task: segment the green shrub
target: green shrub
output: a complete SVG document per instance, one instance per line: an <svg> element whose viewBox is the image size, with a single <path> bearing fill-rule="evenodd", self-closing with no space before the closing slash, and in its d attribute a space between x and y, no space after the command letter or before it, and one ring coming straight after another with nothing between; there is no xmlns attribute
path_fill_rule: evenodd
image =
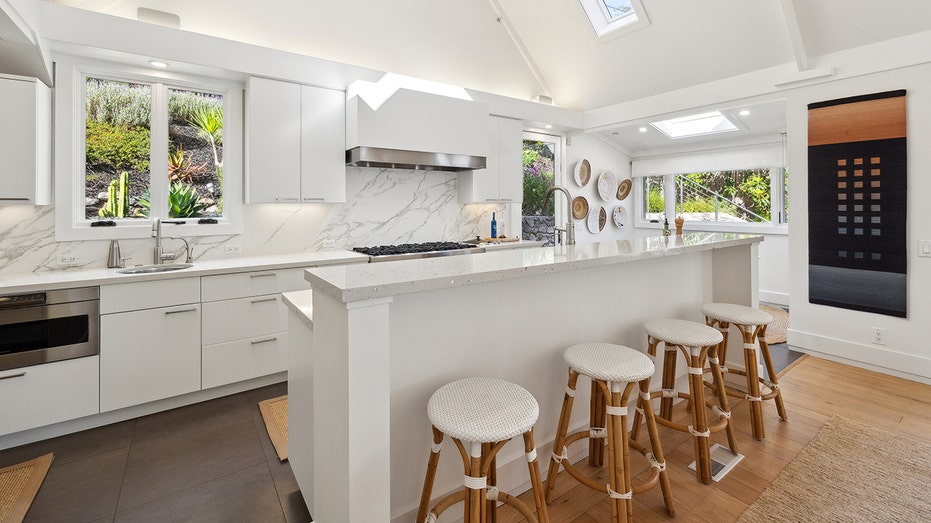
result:
<svg viewBox="0 0 931 523"><path fill-rule="evenodd" d="M132 84L107 80L88 78L86 84L86 120L128 127L149 127L151 115L151 90L149 86Z"/></svg>
<svg viewBox="0 0 931 523"><path fill-rule="evenodd" d="M179 182L171 183L169 194L169 218L182 218L199 217L204 216L203 212L207 206L198 202L199 198L196 189L193 185L186 184ZM137 204L139 208L135 210L135 216L149 217L151 213L151 200L148 188L144 195L137 200Z"/></svg>
<svg viewBox="0 0 931 523"><path fill-rule="evenodd" d="M551 199L544 208L544 199L547 192L554 184L554 164L553 159L541 153L545 145L540 142L529 142L525 141L522 156L523 178L523 193L522 214L526 216L539 215L554 216L555 198Z"/></svg>
<svg viewBox="0 0 931 523"><path fill-rule="evenodd" d="M150 150L150 132L148 128L130 127L93 120L88 118L86 125L86 162L96 168L108 168L113 171L132 169L141 172L147 172L149 168Z"/></svg>
<svg viewBox="0 0 931 523"><path fill-rule="evenodd" d="M665 202L663 194L659 188L650 188L647 195L648 196L647 213L665 212Z"/></svg>

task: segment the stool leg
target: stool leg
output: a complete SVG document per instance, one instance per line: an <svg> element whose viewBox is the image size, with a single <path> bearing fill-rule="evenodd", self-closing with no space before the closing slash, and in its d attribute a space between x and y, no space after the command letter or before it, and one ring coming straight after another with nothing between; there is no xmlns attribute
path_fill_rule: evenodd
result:
<svg viewBox="0 0 931 523"><path fill-rule="evenodd" d="M776 385L774 398L778 414L782 420L786 421L787 417L780 389L778 387L778 381L770 353L766 336L767 325L762 325L759 330L758 339L761 351L771 383Z"/></svg>
<svg viewBox="0 0 931 523"><path fill-rule="evenodd" d="M710 448L709 442L710 436L708 429L704 396L704 385L702 372L703 354L707 349L702 347L682 347L689 361L688 370L689 388L693 406L692 413L693 428L692 433L694 442L696 462L696 476L704 483L710 483L711 479Z"/></svg>
<svg viewBox="0 0 931 523"><path fill-rule="evenodd" d="M729 399L728 401L723 378L720 367L718 355L719 346L712 346L709 351L709 355L710 365L712 372L714 388L720 408L730 417ZM737 454L738 452L735 434L732 423L729 418L725 427L729 447L732 453Z"/></svg>
<svg viewBox="0 0 931 523"><path fill-rule="evenodd" d="M747 399L750 405L752 428L752 432L755 439L762 440L765 436L763 423L762 402L760 391L760 387L756 349L757 346L754 327L746 326L739 326L743 337L747 385L748 392Z"/></svg>
<svg viewBox="0 0 931 523"><path fill-rule="evenodd" d="M662 386L664 390L676 389L675 378L676 380L677 352L672 348L667 346L664 352L664 357L662 379ZM672 420L673 398L665 397L661 398L660 407L660 416L668 420Z"/></svg>
<svg viewBox="0 0 931 523"><path fill-rule="evenodd" d="M593 379L591 386L590 417L590 428L605 428L605 396L597 384ZM600 467L604 465L604 459L605 445L601 440L593 438L589 438L589 456L588 460L591 465L596 467Z"/></svg>
<svg viewBox="0 0 931 523"><path fill-rule="evenodd" d="M579 374L570 369L568 378L567 387L555 437L551 460L547 476L545 492L545 499L547 503L551 502L554 489L562 457L556 458L562 455L563 449L568 431L568 427L572 409L577 382Z"/></svg>
<svg viewBox="0 0 931 523"><path fill-rule="evenodd" d="M434 444L429 457L426 475L416 522L423 523L427 516L434 482L440 453L440 446L443 440L444 434L435 427L433 427L433 442Z"/></svg>
<svg viewBox="0 0 931 523"><path fill-rule="evenodd" d="M541 482L541 476L533 436L533 428L531 430L523 434L525 449L525 453L527 456L532 489L537 513L537 519L539 523L548 523L549 521L545 500L545 496Z"/></svg>
<svg viewBox="0 0 931 523"><path fill-rule="evenodd" d="M655 420L655 415L649 397L650 378L647 378L639 383L640 389L641 404L653 455L660 467L660 474L659 479L664 499L669 515L674 515L674 508L670 484L666 470L666 462L664 453Z"/></svg>
<svg viewBox="0 0 931 523"><path fill-rule="evenodd" d="M484 518L483 503L487 489L483 488L469 488L467 485L466 500L464 504L464 523L483 523ZM470 448L470 460L469 469L467 475L473 478L482 478L482 463L483 447L481 443L472 442Z"/></svg>
<svg viewBox="0 0 931 523"><path fill-rule="evenodd" d="M485 514L482 520L488 523L497 523L497 499L489 499L485 498ZM489 470L487 474L487 485L490 487L496 487L496 458L492 457L490 460ZM490 443L483 443L482 450L483 460L492 455L491 452L493 445Z"/></svg>

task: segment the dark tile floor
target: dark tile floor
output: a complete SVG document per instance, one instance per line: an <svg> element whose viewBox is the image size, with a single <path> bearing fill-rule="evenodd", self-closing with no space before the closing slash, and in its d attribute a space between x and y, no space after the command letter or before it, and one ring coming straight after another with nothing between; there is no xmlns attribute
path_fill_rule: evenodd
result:
<svg viewBox="0 0 931 523"><path fill-rule="evenodd" d="M86 431L0 451L0 469L53 451L55 460L26 518L25 522L143 522L148 521L249 522L307 522L311 519L288 463L280 463L268 436L257 405L259 401L287 394L287 385L283 383Z"/></svg>

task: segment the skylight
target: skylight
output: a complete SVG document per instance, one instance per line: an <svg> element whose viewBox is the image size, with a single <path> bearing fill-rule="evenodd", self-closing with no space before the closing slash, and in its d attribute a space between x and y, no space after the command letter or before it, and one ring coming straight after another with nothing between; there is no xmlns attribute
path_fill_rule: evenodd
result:
<svg viewBox="0 0 931 523"><path fill-rule="evenodd" d="M670 138L675 139L687 137L737 131L738 127L719 111L714 111L705 113L670 119L651 123L652 126Z"/></svg>
<svg viewBox="0 0 931 523"><path fill-rule="evenodd" d="M649 21L642 6L641 0L579 0L596 33L600 37L607 36L610 32L612 37L616 35L628 32L637 28L649 25ZM625 27L625 31L617 31Z"/></svg>

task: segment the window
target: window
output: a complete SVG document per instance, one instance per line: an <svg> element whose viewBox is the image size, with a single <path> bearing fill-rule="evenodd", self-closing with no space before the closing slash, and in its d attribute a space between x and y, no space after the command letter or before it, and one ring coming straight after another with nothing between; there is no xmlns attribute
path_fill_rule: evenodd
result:
<svg viewBox="0 0 931 523"><path fill-rule="evenodd" d="M608 35L614 36L626 33L639 28L648 26L650 22L640 0L580 0L581 5L595 32L598 37L604 37Z"/></svg>
<svg viewBox="0 0 931 523"><path fill-rule="evenodd" d="M556 177L558 170L561 138L535 133L524 133L522 156L523 176L522 226L521 231L522 239L548 242L552 242L554 238L553 228L556 222L555 202L557 198L553 197L544 205L545 194L557 183Z"/></svg>
<svg viewBox="0 0 931 523"><path fill-rule="evenodd" d="M649 124L670 138L674 139L736 131L738 127L729 119L719 111L710 112L654 122Z"/></svg>
<svg viewBox="0 0 931 523"><path fill-rule="evenodd" d="M644 220L662 222L665 216L665 197L664 176L650 176L643 178L643 216Z"/></svg>
<svg viewBox="0 0 931 523"><path fill-rule="evenodd" d="M64 59L58 66L60 71L56 100L56 141L69 143L72 152L56 151L56 202L62 211L56 213L56 240L148 237L153 219L183 219L187 226L177 234L185 236L241 233L241 162L234 159L241 154L241 86L220 81L178 77L164 78L155 73L112 64L79 66Z"/></svg>

